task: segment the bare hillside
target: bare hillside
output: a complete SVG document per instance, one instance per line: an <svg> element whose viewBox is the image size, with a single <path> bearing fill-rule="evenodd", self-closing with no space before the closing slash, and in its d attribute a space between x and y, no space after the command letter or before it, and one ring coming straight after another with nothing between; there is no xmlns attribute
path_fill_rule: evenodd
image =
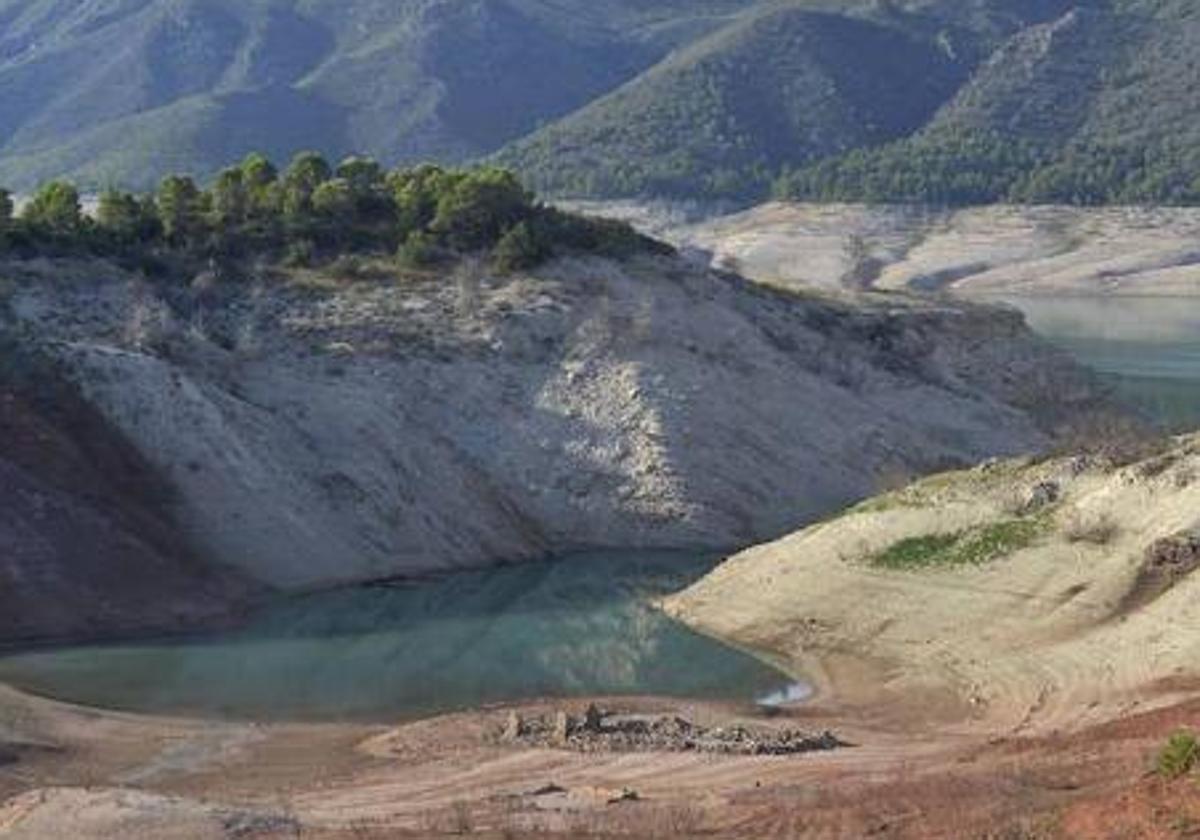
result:
<svg viewBox="0 0 1200 840"><path fill-rule="evenodd" d="M873 491L881 477L1043 447L1063 424L1100 405L1088 374L1032 336L1014 313L982 308L920 304L888 298L841 304L776 293L672 259L648 258L624 264L593 260L560 261L532 276L501 278L466 264L449 276L346 278L309 274L180 287L147 283L104 265L29 264L10 292L11 328L37 335L65 365L91 403L128 438L174 494L173 511L190 548L211 563L227 564L275 586L310 587L542 556L584 547L725 547L770 538Z"/></svg>
<svg viewBox="0 0 1200 840"><path fill-rule="evenodd" d="M1083 294L1193 296L1200 292L1200 210L1176 208L991 207L951 210L899 206L825 205L771 203L737 214L691 223L683 212L616 204L606 207L609 214L625 217L676 242L713 253L718 264L733 267L758 280L791 288L868 288L892 290L945 291L961 294Z"/></svg>

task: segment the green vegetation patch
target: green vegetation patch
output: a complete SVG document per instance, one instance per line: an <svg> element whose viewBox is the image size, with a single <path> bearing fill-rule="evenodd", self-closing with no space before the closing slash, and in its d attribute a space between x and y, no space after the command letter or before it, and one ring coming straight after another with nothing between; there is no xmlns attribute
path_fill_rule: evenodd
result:
<svg viewBox="0 0 1200 840"><path fill-rule="evenodd" d="M0 257L102 256L155 278L170 273L191 278L200 270L212 270L219 278L239 276L241 267L265 258L293 270L321 267L348 281L385 279L394 267L421 271L471 255L487 258L499 274L529 270L558 255L582 253L619 259L640 254L668 254L672 247L644 236L624 222L575 215L541 203L512 172L494 167L444 168L432 165L387 170L373 159L351 156L335 167L315 152L304 152L281 171L262 154L252 154L205 186L184 175L166 176L156 191L140 195L109 188L100 195L94 213L85 213L80 191L68 181L55 181L42 186L17 213L10 193L0 188ZM391 264L373 272L367 269L383 261Z"/></svg>
<svg viewBox="0 0 1200 840"><path fill-rule="evenodd" d="M1200 743L1194 733L1186 730L1181 730L1172 734L1157 756L1155 763L1155 770L1162 778L1175 779L1184 776L1193 770L1200 756Z"/></svg>
<svg viewBox="0 0 1200 840"><path fill-rule="evenodd" d="M872 567L902 571L984 564L1010 555L1030 545L1045 530L1045 521L1041 518L1010 520L952 533L927 535L900 540L868 560Z"/></svg>

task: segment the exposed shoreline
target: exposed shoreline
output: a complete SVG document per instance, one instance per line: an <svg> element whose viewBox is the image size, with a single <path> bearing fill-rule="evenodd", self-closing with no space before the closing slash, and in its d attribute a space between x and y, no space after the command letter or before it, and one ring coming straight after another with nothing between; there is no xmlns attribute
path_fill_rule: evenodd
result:
<svg viewBox="0 0 1200 840"><path fill-rule="evenodd" d="M1059 205L990 205L956 208L918 206L769 202L736 213L699 218L674 209L627 202L584 202L572 206L630 221L702 258L766 284L792 289L946 292L967 298L992 295L1062 295L1200 297L1200 274L1195 243L1200 240L1200 207L1078 207Z"/></svg>
<svg viewBox="0 0 1200 840"><path fill-rule="evenodd" d="M648 698L600 698L508 705L394 726L217 724L180 718L155 718L83 709L0 689L0 711L25 734L13 748L12 726L0 730L16 761L0 768L0 828L22 840L58 834L82 840L119 836L219 840L231 824L258 825L256 838L315 837L321 840L453 836L469 821L473 837L622 836L632 828L658 836L686 836L692 829L717 838L792 836L798 825L816 834L861 836L905 813L904 821L881 833L898 837L983 836L984 831L1035 820L1076 820L1122 791L1143 798L1141 775L1149 754L1171 728L1200 712L1197 703L1138 711L1120 722L1086 726L1070 734L1048 736L954 731L890 709L831 710L817 706L755 714L736 704L707 704ZM581 717L590 703L634 713L680 715L704 725L828 729L851 747L779 758L660 752L629 754L504 745L495 739L513 713L530 717L566 710ZM1175 807L1190 800L1173 791ZM1016 788L998 780L1025 778Z"/></svg>

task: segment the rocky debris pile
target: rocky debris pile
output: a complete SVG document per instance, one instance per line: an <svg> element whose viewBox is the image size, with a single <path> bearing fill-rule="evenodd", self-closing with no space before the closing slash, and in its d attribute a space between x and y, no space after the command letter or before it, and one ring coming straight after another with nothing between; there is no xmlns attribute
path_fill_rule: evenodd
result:
<svg viewBox="0 0 1200 840"><path fill-rule="evenodd" d="M1058 502L1061 496L1061 487L1057 482L1049 481L1043 481L1037 483L1027 490L1020 502L1016 512L1020 515L1030 515L1041 511Z"/></svg>
<svg viewBox="0 0 1200 840"><path fill-rule="evenodd" d="M782 756L837 749L848 745L828 731L817 734L789 729L754 728L741 725L707 728L676 715L619 714L589 706L583 718L575 718L560 710L553 715L525 718L512 711L497 738L498 742L533 747L547 747L590 752L699 752L730 755Z"/></svg>
<svg viewBox="0 0 1200 840"><path fill-rule="evenodd" d="M1200 535L1186 532L1157 540L1146 549L1144 561L1135 591L1142 596L1161 594L1200 568Z"/></svg>
<svg viewBox="0 0 1200 840"><path fill-rule="evenodd" d="M222 829L230 840L258 837L266 835L281 836L301 836L302 827L294 817L277 814L269 814L238 811L224 814L220 817Z"/></svg>

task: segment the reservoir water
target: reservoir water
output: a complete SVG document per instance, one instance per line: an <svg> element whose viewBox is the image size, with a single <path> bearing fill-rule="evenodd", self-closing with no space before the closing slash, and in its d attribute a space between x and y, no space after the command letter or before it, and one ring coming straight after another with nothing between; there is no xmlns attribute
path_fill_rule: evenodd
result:
<svg viewBox="0 0 1200 840"><path fill-rule="evenodd" d="M1192 298L1150 297L1028 297L1003 297L1003 302L1022 310L1032 328L1063 347L1102 375L1118 395L1172 432L1200 430L1200 300Z"/></svg>
<svg viewBox="0 0 1200 840"><path fill-rule="evenodd" d="M203 639L29 652L0 659L0 681L43 695L93 706L154 713L178 713L252 720L393 720L521 699L597 695L655 695L747 701L795 692L787 678L749 656L693 633L652 608L650 599L681 589L710 570L718 558L675 553L599 553L474 573L461 573L420 585L361 587L284 601L263 611L243 630Z"/></svg>

